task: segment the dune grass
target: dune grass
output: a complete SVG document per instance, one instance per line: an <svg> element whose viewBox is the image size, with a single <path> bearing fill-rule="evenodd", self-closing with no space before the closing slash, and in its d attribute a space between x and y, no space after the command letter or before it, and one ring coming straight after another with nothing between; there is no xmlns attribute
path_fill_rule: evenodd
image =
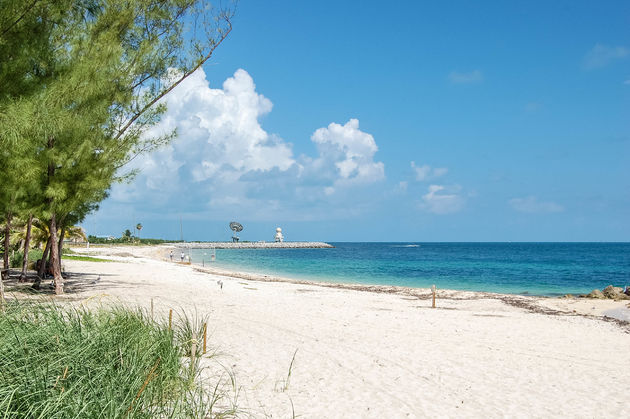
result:
<svg viewBox="0 0 630 419"><path fill-rule="evenodd" d="M201 333L193 322L187 319L174 324L172 330L151 320L144 311L115 308L90 310L59 306L44 302L13 302L6 303L4 313L0 312L0 418L73 418L77 417L112 418L182 418L231 417L235 412L224 399L219 381L202 386L199 367L200 349L191 336ZM216 410L219 403L227 408L222 411ZM191 349L196 347L195 356L191 357Z"/></svg>

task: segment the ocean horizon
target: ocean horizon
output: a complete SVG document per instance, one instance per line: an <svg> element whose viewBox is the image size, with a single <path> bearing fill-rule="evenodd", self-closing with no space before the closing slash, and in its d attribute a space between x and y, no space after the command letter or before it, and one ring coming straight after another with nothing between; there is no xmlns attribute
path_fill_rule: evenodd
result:
<svg viewBox="0 0 630 419"><path fill-rule="evenodd" d="M581 294L610 285L624 287L630 284L630 243L624 242L329 242L335 247L331 249L216 249L216 260L211 262L212 249L190 249L191 263L244 272L271 275L311 281L373 285L389 285L419 288L427 288L434 284L437 288L528 295L557 296L567 294Z"/></svg>

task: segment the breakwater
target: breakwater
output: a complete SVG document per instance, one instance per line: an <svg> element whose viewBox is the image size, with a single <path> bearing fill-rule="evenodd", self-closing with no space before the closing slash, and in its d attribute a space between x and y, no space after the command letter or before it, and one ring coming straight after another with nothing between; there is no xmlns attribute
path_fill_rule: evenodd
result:
<svg viewBox="0 0 630 419"><path fill-rule="evenodd" d="M324 242L191 242L189 243L178 243L172 244L176 247L181 248L205 249L209 249L213 248L218 249L263 249L267 248L272 249L301 249L324 248L333 248L334 246Z"/></svg>

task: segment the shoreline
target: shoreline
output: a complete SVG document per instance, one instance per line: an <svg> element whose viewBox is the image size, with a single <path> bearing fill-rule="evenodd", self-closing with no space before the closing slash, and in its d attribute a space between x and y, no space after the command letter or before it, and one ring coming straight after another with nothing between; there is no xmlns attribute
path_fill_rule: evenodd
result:
<svg viewBox="0 0 630 419"><path fill-rule="evenodd" d="M111 259L111 263L66 259L67 295L51 299L88 308L112 304L130 305L154 313L156 321L168 322L169 309L180 315L208 320L210 355L200 360L212 373L233 375L239 410L247 417L398 417L483 417L518 416L561 417L618 417L630 414L624 395L630 380L623 363L630 343L628 324L603 317L605 311L626 306L614 301L547 298L439 290L437 307L432 309L428 290L399 287L382 287L278 281L274 278L241 278L237 272L228 276L198 270L196 266L163 261L164 247L117 247L74 250L80 253ZM10 286L19 293L19 283Z"/></svg>
<svg viewBox="0 0 630 419"><path fill-rule="evenodd" d="M455 301L492 299L534 313L550 315L580 316L614 323L630 334L630 300L594 299L576 296L556 296L530 295L437 288L436 300L451 300ZM253 273L188 263L173 262L169 261L168 252L172 249L178 249L169 244L136 247L142 249L139 256L161 261L171 264L190 267L193 271L224 278L270 283L279 283L310 286L333 289L364 292L379 294L390 294L410 297L419 300L428 300L433 297L430 288L413 287L390 285L375 285L355 283L344 283L303 279L257 273ZM128 248L122 247L106 247L100 249L123 250ZM120 255L129 256L128 252L113 252ZM78 248L80 254L89 249ZM96 252L101 256L106 256L100 252Z"/></svg>
<svg viewBox="0 0 630 419"><path fill-rule="evenodd" d="M627 284L627 270L620 261L595 272L598 265L591 263L595 258L588 258L590 265L582 270L574 271L566 264L571 263L560 250L561 261L547 266L548 258L530 267L531 257L522 255L522 251L512 258L509 254L509 248L503 249L497 255L495 250L485 250L480 259L468 259L459 249L453 257L438 248L428 248L421 251L392 249L409 246L395 245L387 246L382 249L368 246L351 247L345 247L340 243L333 243L339 248L329 253L309 252L254 253L244 250L233 253L227 250L217 251L215 261L205 248L195 249L194 244L188 253L193 263L206 267L215 266L220 270L259 274L307 281L390 286L401 286L413 288L428 288L434 284L442 289L540 297L582 296L590 294L595 289L602 291L608 285L624 288ZM490 263L483 262L490 257Z"/></svg>

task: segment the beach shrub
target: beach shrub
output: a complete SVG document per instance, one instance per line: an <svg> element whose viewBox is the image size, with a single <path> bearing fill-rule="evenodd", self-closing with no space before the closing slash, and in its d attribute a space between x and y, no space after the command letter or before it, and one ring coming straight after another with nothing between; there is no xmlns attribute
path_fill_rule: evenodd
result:
<svg viewBox="0 0 630 419"><path fill-rule="evenodd" d="M223 401L217 383L202 385L198 358L194 363L181 350L190 343L178 340L179 329L191 328L190 324L174 326L172 330L151 320L143 311L120 308L91 310L62 307L39 302L7 302L4 314L0 313L0 411L5 418L19 418L28 417L65 418L88 417L111 418L131 417L139 418L170 417L174 418L223 417L232 415L232 410L216 412L216 404Z"/></svg>
<svg viewBox="0 0 630 419"><path fill-rule="evenodd" d="M22 266L24 254L20 251L16 251L18 252L13 252L10 258L10 267L13 268L21 268Z"/></svg>

